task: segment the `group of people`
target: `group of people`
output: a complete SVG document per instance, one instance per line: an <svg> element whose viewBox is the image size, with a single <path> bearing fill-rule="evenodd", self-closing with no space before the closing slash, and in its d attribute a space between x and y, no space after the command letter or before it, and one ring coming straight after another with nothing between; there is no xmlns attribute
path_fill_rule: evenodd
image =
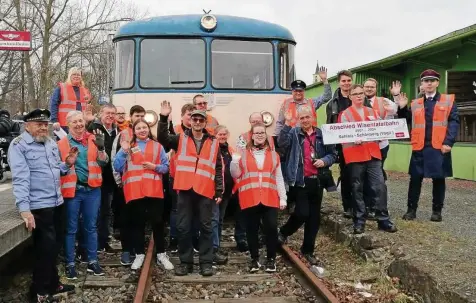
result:
<svg viewBox="0 0 476 303"><path fill-rule="evenodd" d="M87 271L95 275L104 275L98 260L98 252L111 250L108 243L111 233L118 234L122 246L121 263L136 271L142 267L145 257L144 247L146 223L152 228L158 264L167 270L175 270L175 275L187 275L193 271L193 255L198 252L200 275L213 276L213 264L226 264L227 258L219 248L226 209L238 200L235 216L235 240L240 251L250 251L250 271L276 272L276 248L304 225L304 237L300 251L304 259L314 266L320 262L314 254L316 237L320 226L320 212L324 189L334 192L337 188L329 167L338 162L344 216L353 218L355 234L364 233L366 219L376 219L380 230L396 233L397 228L390 218L387 208L388 196L383 165L389 149L388 141L358 141L335 145L325 145L322 133L317 124L316 110L326 103L327 123L343 123L383 119L406 118L412 127L411 134L412 153L407 212L403 219L415 220L422 179L428 177L434 178L432 221L441 221L445 177L451 176L451 147L455 141L459 122L453 95L437 93L439 74L431 69L421 73L423 95L407 106L408 101L398 81L393 83L391 91L395 101L376 96L378 82L370 78L362 85L352 83L352 73L344 70L337 75L339 86L333 96L325 68L319 73L325 87L324 95L311 99L304 98L306 84L298 79L292 83L292 96L284 101L279 112L274 135L268 134L261 113L251 113L249 117L250 128L241 134L236 145L229 144L229 129L207 112L207 100L199 94L181 108L181 122L175 126L170 118L172 107L168 101L162 101L157 129L157 139L153 136L150 125L144 119L146 111L141 105L131 106L127 121L125 108L107 104L102 106L96 119L89 104L90 94L82 82L81 70L72 68L66 82L59 84L52 97L51 110L36 109L25 116L25 132L13 141L9 153L16 204L27 227L32 232L36 259L31 290L32 302L54 302L53 294L72 290L73 286L60 284L56 265L58 252L64 247L66 278L77 279L75 262L87 262ZM169 251L178 253L180 263L174 266L167 256L165 226L167 220L170 224ZM294 210L283 226L278 226L278 211L286 208L289 203L295 203ZM48 124L51 120L54 130L64 129L68 134L56 141L48 136ZM266 249L266 262L260 265L260 233Z"/></svg>

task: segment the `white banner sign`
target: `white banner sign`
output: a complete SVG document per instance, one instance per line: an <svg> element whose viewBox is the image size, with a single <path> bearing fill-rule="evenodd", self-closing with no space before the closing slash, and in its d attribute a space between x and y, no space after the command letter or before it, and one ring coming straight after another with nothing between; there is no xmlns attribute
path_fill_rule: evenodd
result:
<svg viewBox="0 0 476 303"><path fill-rule="evenodd" d="M321 125L321 128L323 135L324 144L329 144L352 143L358 140L367 141L375 141L410 138L407 126L406 119L393 119L391 120L384 120L368 121L354 122L330 124Z"/></svg>

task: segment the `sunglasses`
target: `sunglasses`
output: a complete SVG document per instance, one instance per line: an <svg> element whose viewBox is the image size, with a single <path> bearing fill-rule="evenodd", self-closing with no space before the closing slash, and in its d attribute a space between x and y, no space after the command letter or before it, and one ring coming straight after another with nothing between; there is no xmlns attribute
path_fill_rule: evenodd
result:
<svg viewBox="0 0 476 303"><path fill-rule="evenodd" d="M197 106L203 106L208 104L208 102L199 102L201 103L196 103Z"/></svg>
<svg viewBox="0 0 476 303"><path fill-rule="evenodd" d="M201 123L205 122L205 119L203 118L194 118L196 117L192 118L193 123L194 122L198 122Z"/></svg>

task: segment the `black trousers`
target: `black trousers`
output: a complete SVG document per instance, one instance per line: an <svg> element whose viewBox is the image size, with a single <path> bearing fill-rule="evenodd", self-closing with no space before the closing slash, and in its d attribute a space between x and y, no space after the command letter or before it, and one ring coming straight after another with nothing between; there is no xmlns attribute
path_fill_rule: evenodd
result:
<svg viewBox="0 0 476 303"><path fill-rule="evenodd" d="M432 194L432 211L440 211L443 209L445 197L446 186L444 178L439 179L432 178L433 185ZM418 204L420 196L423 179L423 176L410 176L410 180L408 194L408 208L416 210L418 208Z"/></svg>
<svg viewBox="0 0 476 303"><path fill-rule="evenodd" d="M258 231L260 226L260 222L262 221L267 253L267 258L276 258L276 253L278 241L277 226L277 220L278 208L270 207L264 205L260 203L256 206L243 209L243 213L246 219L246 233L251 259L259 259L259 242Z"/></svg>
<svg viewBox="0 0 476 303"><path fill-rule="evenodd" d="M375 206L376 216L377 220L382 221L389 220L387 205L387 199L382 199L382 197L387 195L385 183L381 167L381 160L377 159L373 159L365 162L351 163L348 166L350 171L353 201L354 205L353 218L354 216L354 224L365 224L366 218L365 220L366 209L363 191L365 183L368 183L370 187L369 198Z"/></svg>
<svg viewBox="0 0 476 303"><path fill-rule="evenodd" d="M121 229L123 222L123 218L122 213L125 206L125 200L123 190L123 188L116 185L114 187L113 198L111 204L112 211L113 217L113 229Z"/></svg>
<svg viewBox="0 0 476 303"><path fill-rule="evenodd" d="M64 242L64 233L61 229L64 221L63 214L63 205L56 207L39 209L30 211L34 216L36 227L32 233L34 257L33 278L32 277L31 293L40 295L53 294L59 284L59 278L57 268L57 259L59 248L60 236Z"/></svg>
<svg viewBox="0 0 476 303"><path fill-rule="evenodd" d="M130 252L134 252L137 254L145 254L145 249L144 245L145 241L145 232L146 222L150 222L152 228L156 251L157 253L161 253L165 252L165 242L164 223L162 216L164 205L163 199L146 197L141 199L133 200L127 203L124 210L127 215L124 228L121 231L121 236L124 240L126 247L123 247L123 251Z"/></svg>
<svg viewBox="0 0 476 303"><path fill-rule="evenodd" d="M293 234L304 224L304 239L301 248L301 252L304 254L312 254L314 251L316 237L320 226L321 212L320 213L323 196L323 188L320 186L318 178L304 178L305 186L303 187L296 186L289 189L295 193L296 201L295 211L291 215L288 220L280 229L281 234L286 237L287 237Z"/></svg>
<svg viewBox="0 0 476 303"><path fill-rule="evenodd" d="M109 236L110 232L109 231L111 219L111 204L113 196L113 189L110 185L104 184L101 188L101 202L98 219L98 249L101 249L105 247L109 240Z"/></svg>
<svg viewBox="0 0 476 303"><path fill-rule="evenodd" d="M198 215L200 223L199 250L199 260L200 264L211 264L213 260L212 225L211 223L213 214L213 204L216 202L206 197L200 195L192 190L186 191L179 191L177 202L177 221L176 223L178 235L178 252L181 263L190 265L193 264L192 227L194 217Z"/></svg>
<svg viewBox="0 0 476 303"><path fill-rule="evenodd" d="M343 153L341 149L339 149L339 158L340 178L341 194L343 207L344 211L350 210L354 207L353 203L352 190L350 173L348 165L346 165Z"/></svg>
<svg viewBox="0 0 476 303"><path fill-rule="evenodd" d="M368 197L371 197L372 193L371 192L370 184L368 182L364 184L364 198L365 204L369 211L375 211L375 204L373 204L373 201ZM382 159L381 164L382 170L384 177L385 182L387 179L387 175L384 169L384 164L388 154L389 148L389 144L388 146L382 149L381 150ZM388 199L386 195L385 197L380 197L383 199Z"/></svg>

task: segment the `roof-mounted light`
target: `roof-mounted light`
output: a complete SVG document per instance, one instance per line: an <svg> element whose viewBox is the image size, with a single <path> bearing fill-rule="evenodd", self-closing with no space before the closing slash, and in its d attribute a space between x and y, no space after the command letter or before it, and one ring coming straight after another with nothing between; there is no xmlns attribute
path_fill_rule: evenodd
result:
<svg viewBox="0 0 476 303"><path fill-rule="evenodd" d="M215 29L217 25L217 20L215 16L208 13L201 17L201 25L203 28L204 29L208 31L211 31Z"/></svg>

